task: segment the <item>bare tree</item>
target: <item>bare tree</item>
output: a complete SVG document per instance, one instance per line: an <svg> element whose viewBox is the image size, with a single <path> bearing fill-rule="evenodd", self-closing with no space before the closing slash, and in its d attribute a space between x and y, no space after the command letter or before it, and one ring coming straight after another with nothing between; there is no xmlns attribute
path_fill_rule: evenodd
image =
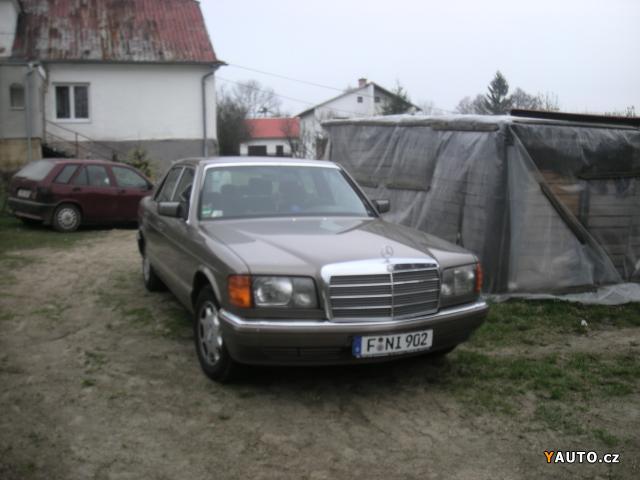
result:
<svg viewBox="0 0 640 480"><path fill-rule="evenodd" d="M249 80L245 82L239 83L233 88L232 95L234 101L245 109L247 117L259 117L257 116L271 117L280 116L281 101L278 97L273 89L267 87L263 87L260 83L254 80Z"/></svg>
<svg viewBox="0 0 640 480"><path fill-rule="evenodd" d="M301 140L301 135L299 123L299 118L285 118L282 124L281 131L285 137L290 149L292 158L305 158L305 148L304 144Z"/></svg>
<svg viewBox="0 0 640 480"><path fill-rule="evenodd" d="M540 110L542 105L542 99L538 96L530 95L520 88L518 86L515 90L511 96L511 108L534 110Z"/></svg>
<svg viewBox="0 0 640 480"><path fill-rule="evenodd" d="M473 100L470 96L465 97L461 100L456 108L456 112L467 114L471 113L478 114L505 114L512 108L530 110L559 111L559 104L557 95L548 92L543 94L539 93L536 95L529 94L520 88L516 88L512 94L508 96L509 90L509 86L507 80L498 70L488 87L488 92L486 95L478 94Z"/></svg>
<svg viewBox="0 0 640 480"><path fill-rule="evenodd" d="M484 96L482 94L478 94L474 99L468 96L464 97L459 103L455 109L457 113L466 114L473 114L484 113L483 104L484 100Z"/></svg>
<svg viewBox="0 0 640 480"><path fill-rule="evenodd" d="M627 106L623 111L614 111L606 112L603 114L607 116L628 117L636 117L636 112L635 107L636 106L632 105L631 106Z"/></svg>

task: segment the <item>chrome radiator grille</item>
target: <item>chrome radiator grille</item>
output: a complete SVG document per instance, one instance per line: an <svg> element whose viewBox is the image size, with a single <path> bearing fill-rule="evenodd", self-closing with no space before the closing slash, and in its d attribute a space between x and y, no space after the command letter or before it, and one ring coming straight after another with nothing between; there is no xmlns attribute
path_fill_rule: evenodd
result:
<svg viewBox="0 0 640 480"><path fill-rule="evenodd" d="M331 276L329 284L329 293L332 316L337 319L344 318L408 318L433 313L437 311L439 299L440 281L437 266L429 264L397 264L392 266L390 273L361 275L338 275Z"/></svg>

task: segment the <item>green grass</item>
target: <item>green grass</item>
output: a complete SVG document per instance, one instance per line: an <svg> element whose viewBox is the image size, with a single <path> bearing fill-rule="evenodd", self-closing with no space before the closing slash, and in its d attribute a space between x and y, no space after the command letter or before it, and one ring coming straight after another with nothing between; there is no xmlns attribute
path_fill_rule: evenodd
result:
<svg viewBox="0 0 640 480"><path fill-rule="evenodd" d="M489 391L495 398L504 398L532 391L539 399L558 400L582 400L587 401L595 397L601 398L623 396L638 391L640 374L640 358L632 352L609 354L591 354L576 352L572 353L548 355L540 358L525 358L517 356L492 356L472 351L460 350L449 362L446 373L448 387L466 389L470 385Z"/></svg>
<svg viewBox="0 0 640 480"><path fill-rule="evenodd" d="M140 302L138 298L132 298L132 293L140 289L142 282L141 272L137 269L133 271L122 271L110 273L110 282L111 288L107 290L103 289L96 291L99 303L103 306L119 312L131 325L148 330L168 338L177 339L187 339L191 337L192 324L187 312L175 299L170 293L152 295L152 302L161 302L162 307L157 311L144 301ZM114 329L114 325L108 325L107 328Z"/></svg>
<svg viewBox="0 0 640 480"><path fill-rule="evenodd" d="M83 380L81 386L84 388L88 388L92 387L96 385L96 381L94 379L86 378L84 379Z"/></svg>
<svg viewBox="0 0 640 480"><path fill-rule="evenodd" d="M618 445L620 440L601 425L590 411L594 405L606 405L611 399L631 397L640 393L640 358L630 344L628 349L608 350L606 346L594 353L573 351L569 346L571 339L598 331L640 327L640 303L617 306L588 306L559 301L512 301L492 305L487 321L482 325L467 344L451 356L440 370L432 373L432 381L463 403L472 412L508 415L524 423L533 424L568 435L589 437L607 447ZM539 346L551 346L550 350L535 351ZM534 413L523 414L523 405L531 405L527 411ZM580 325L583 320L589 325L586 329ZM523 349L529 350L529 355L522 355Z"/></svg>
<svg viewBox="0 0 640 480"><path fill-rule="evenodd" d="M487 320L475 334L470 344L481 348L530 345L534 346L555 343L572 335L582 335L587 331L595 331L609 328L640 327L640 303L629 304L620 306L584 305L560 301L546 300L544 301L511 301L492 305ZM586 330L580 325L583 319L589 324Z"/></svg>
<svg viewBox="0 0 640 480"><path fill-rule="evenodd" d="M95 238L97 236L95 231L79 231L71 233L60 233L49 227L37 226L27 226L17 219L6 215L0 215L0 261L7 262L23 261L16 255L8 255L13 251L19 251L45 247L57 249L64 249L72 247L82 242Z"/></svg>

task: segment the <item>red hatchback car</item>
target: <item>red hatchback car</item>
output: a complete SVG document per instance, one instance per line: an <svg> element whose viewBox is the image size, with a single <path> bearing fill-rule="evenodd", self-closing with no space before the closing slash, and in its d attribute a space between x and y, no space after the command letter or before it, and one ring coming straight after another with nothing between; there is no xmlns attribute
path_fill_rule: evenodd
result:
<svg viewBox="0 0 640 480"><path fill-rule="evenodd" d="M66 232L74 231L82 224L108 224L136 222L138 206L141 199L150 194L153 187L152 182L136 169L121 163L92 160L60 159L46 159L29 163L12 178L9 188L8 206L11 212L26 222L37 221L47 225L52 225L56 230Z"/></svg>

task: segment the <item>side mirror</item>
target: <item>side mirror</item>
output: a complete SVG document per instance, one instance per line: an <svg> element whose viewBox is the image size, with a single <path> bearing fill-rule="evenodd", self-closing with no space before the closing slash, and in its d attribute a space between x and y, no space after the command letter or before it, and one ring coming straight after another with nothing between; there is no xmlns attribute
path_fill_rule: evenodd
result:
<svg viewBox="0 0 640 480"><path fill-rule="evenodd" d="M182 209L180 202L159 202L157 207L158 215L176 218L181 218Z"/></svg>
<svg viewBox="0 0 640 480"><path fill-rule="evenodd" d="M373 203L377 210L380 214L386 213L390 211L390 200L386 199L382 200L374 200Z"/></svg>

